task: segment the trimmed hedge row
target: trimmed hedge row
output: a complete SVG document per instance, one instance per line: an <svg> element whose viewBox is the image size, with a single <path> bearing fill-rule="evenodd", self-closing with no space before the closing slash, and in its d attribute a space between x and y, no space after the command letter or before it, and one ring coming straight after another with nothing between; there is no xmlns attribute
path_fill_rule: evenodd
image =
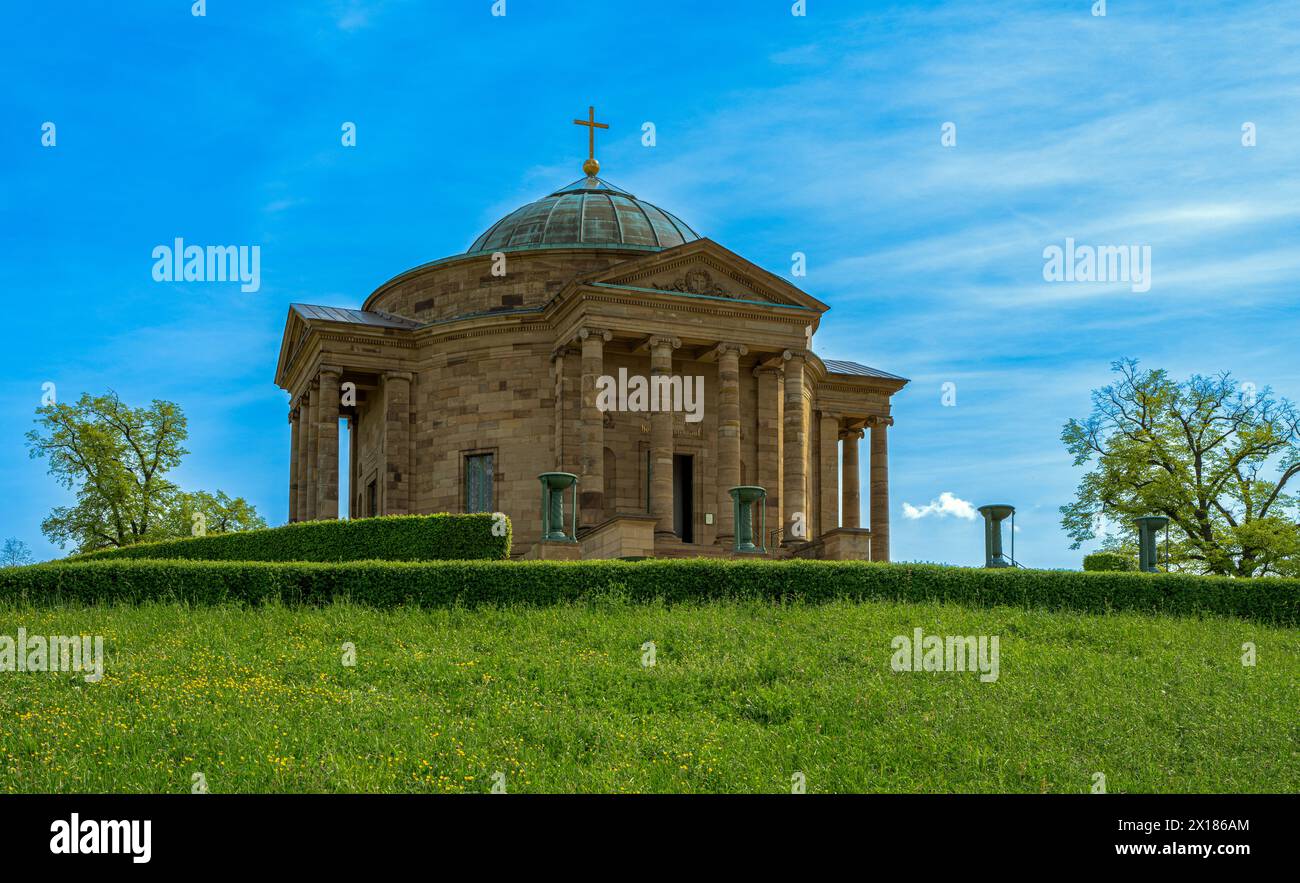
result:
<svg viewBox="0 0 1300 883"><path fill-rule="evenodd" d="M1127 555L1118 552L1106 551L1100 551L1086 555L1083 559L1083 570L1098 572L1137 571L1137 562Z"/></svg>
<svg viewBox="0 0 1300 883"><path fill-rule="evenodd" d="M505 519L503 536L493 536L494 515L486 513L372 517L361 519L312 521L259 530L185 538L97 551L67 559L71 562L111 559L183 559L201 561L294 562L337 562L367 560L412 561L493 559L507 559L511 545L511 524Z"/></svg>
<svg viewBox="0 0 1300 883"><path fill-rule="evenodd" d="M379 608L407 604L426 606L558 603L615 594L633 601L660 599L675 602L726 598L813 602L838 598L952 602L975 606L1007 605L1101 613L1121 610L1174 615L1228 615L1285 626L1300 625L1300 579L1237 580L1186 575L963 568L933 565L806 561L727 561L695 559L677 560L556 562L552 561L358 562L340 564L158 561L99 561L46 564L0 571L0 600L28 604L166 601L196 604L282 602L290 605L327 603L338 598Z"/></svg>

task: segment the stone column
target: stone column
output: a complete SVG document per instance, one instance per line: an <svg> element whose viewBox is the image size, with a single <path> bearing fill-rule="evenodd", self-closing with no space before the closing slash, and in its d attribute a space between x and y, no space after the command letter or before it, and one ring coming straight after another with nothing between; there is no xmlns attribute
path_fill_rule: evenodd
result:
<svg viewBox="0 0 1300 883"><path fill-rule="evenodd" d="M875 561L890 561L889 536L889 496L887 427L893 424L893 417L872 417L867 421L871 431L870 493L871 545L871 558Z"/></svg>
<svg viewBox="0 0 1300 883"><path fill-rule="evenodd" d="M288 416L288 420L291 428L289 480L289 496L288 521L293 522L299 519L297 515L300 482L298 472L298 465L300 434L299 413L297 407L291 407Z"/></svg>
<svg viewBox="0 0 1300 883"><path fill-rule="evenodd" d="M785 365L783 431L783 488L782 492L783 522L782 545L806 542L808 538L808 513L806 508L804 451L805 447L803 380L804 370L804 357L802 352L792 352ZM802 530L803 536L796 536L795 530Z"/></svg>
<svg viewBox="0 0 1300 883"><path fill-rule="evenodd" d="M411 373L387 370L383 380L384 409L383 442L382 512L386 515L410 514L411 477L410 472L410 400Z"/></svg>
<svg viewBox="0 0 1300 883"><path fill-rule="evenodd" d="M313 520L317 519L318 499L318 471L319 411L320 401L319 378L313 378L307 395L308 401L306 416L305 433L307 441L305 455L305 482L302 492L305 504L304 520Z"/></svg>
<svg viewBox="0 0 1300 883"><path fill-rule="evenodd" d="M748 353L747 346L733 343L721 343L717 348L718 380L717 465L718 513L717 544L726 548L733 546L735 539L734 508L729 489L740 484L741 435L739 373L739 357Z"/></svg>
<svg viewBox="0 0 1300 883"><path fill-rule="evenodd" d="M563 468L564 460L564 432L566 403L565 376L565 347L560 347L553 351L552 356L554 391L554 451L552 462L548 468L555 471L568 471Z"/></svg>
<svg viewBox="0 0 1300 883"><path fill-rule="evenodd" d="M657 539L673 539L673 458L674 450L673 427L673 412L661 407L651 413L651 460L653 471L651 486L651 513L656 519L655 535ZM651 356L651 384L655 384L658 377L670 378L672 373L672 351L680 346L680 340L672 337L654 336L649 341Z"/></svg>
<svg viewBox="0 0 1300 883"><path fill-rule="evenodd" d="M613 336L607 329L583 328L577 333L581 344L581 395L580 432L581 450L579 495L580 523L589 528L601 522L604 517L604 416L597 406L597 381L603 373L603 347Z"/></svg>
<svg viewBox="0 0 1300 883"><path fill-rule="evenodd" d="M839 468L838 441L840 419L836 416L823 411L821 415L819 430L820 454L820 483L819 532L824 534L839 527L839 491L838 472Z"/></svg>
<svg viewBox="0 0 1300 883"><path fill-rule="evenodd" d="M757 433L756 437L757 459L754 484L764 487L767 493L766 506L766 523L768 536L763 536L760 545L766 546L772 532L781 525L782 451L781 443L782 409L781 390L783 371L776 363L763 367L756 368L754 374L757 380ZM755 512L755 530L759 529L760 520Z"/></svg>
<svg viewBox="0 0 1300 883"><path fill-rule="evenodd" d="M812 395L810 387L805 382L800 411L802 441L800 455L803 468L803 485L805 513L805 526L807 539L815 538L816 518L816 500L814 496L814 474L818 454L813 448L814 439L813 422L816 418L812 408ZM808 376L805 362L804 377Z"/></svg>
<svg viewBox="0 0 1300 883"><path fill-rule="evenodd" d="M348 430L349 444L349 468L348 497L346 508L349 518L362 517L361 508L358 503L358 496L361 491L360 484L360 467L358 461L358 436L359 414L355 410L347 419L346 424Z"/></svg>
<svg viewBox="0 0 1300 883"><path fill-rule="evenodd" d="M842 510L843 525L847 528L857 528L861 527L860 510L860 489L859 440L863 438L864 432L860 429L849 429L842 434L843 442L843 471Z"/></svg>
<svg viewBox="0 0 1300 883"><path fill-rule="evenodd" d="M321 519L337 519L339 512L338 503L339 481L339 434L338 425L340 401L339 388L341 369L323 366L319 376L319 393L317 443L317 472L316 487L317 491L316 518Z"/></svg>

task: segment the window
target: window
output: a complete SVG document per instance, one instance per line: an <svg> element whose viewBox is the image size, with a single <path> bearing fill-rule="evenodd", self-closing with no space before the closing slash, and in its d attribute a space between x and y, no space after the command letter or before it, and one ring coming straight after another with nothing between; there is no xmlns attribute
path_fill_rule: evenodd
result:
<svg viewBox="0 0 1300 883"><path fill-rule="evenodd" d="M465 509L466 513L489 512L494 511L494 455L491 453L470 454L465 457Z"/></svg>
<svg viewBox="0 0 1300 883"><path fill-rule="evenodd" d="M366 498L365 515L372 517L378 515L377 492L377 481L373 479L368 482L366 489Z"/></svg>

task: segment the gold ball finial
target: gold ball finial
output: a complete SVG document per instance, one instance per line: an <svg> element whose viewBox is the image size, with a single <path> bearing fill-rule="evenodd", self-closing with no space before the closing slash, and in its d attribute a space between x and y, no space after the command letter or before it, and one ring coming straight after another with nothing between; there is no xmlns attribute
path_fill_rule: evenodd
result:
<svg viewBox="0 0 1300 883"><path fill-rule="evenodd" d="M585 174L590 177L595 177L599 171L601 165L594 157L584 161L582 168Z"/></svg>

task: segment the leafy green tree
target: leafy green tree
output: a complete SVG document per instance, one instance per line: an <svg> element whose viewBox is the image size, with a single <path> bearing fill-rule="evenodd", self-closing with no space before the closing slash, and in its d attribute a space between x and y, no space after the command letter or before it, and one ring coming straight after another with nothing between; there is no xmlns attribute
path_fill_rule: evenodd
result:
<svg viewBox="0 0 1300 883"><path fill-rule="evenodd" d="M203 493L187 494L166 477L188 452L183 446L188 436L186 418L177 404L155 399L148 407L132 408L111 391L103 395L83 394L75 404L51 403L37 408L37 428L26 433L31 457L47 459L50 472L63 486L76 492L75 505L56 507L41 524L46 537L63 548L72 543L78 552L191 535L191 513L198 511L231 529L247 529L245 525L266 526L242 497L232 500L220 491L216 497Z"/></svg>
<svg viewBox="0 0 1300 883"><path fill-rule="evenodd" d="M1171 569L1241 577L1295 574L1300 568L1300 501L1287 485L1300 471L1300 416L1290 402L1249 384L1240 384L1227 373L1175 382L1162 370L1140 371L1136 359L1113 362L1116 381L1092 393L1093 411L1085 420L1070 419L1063 428L1062 439L1077 465L1094 464L1079 484L1075 501L1061 508L1063 526L1073 540L1072 549L1096 537L1101 520L1114 527L1103 542L1105 548L1136 556L1136 516L1157 513L1170 517L1169 565Z"/></svg>
<svg viewBox="0 0 1300 883"><path fill-rule="evenodd" d="M4 543L3 548L0 552L0 568L26 566L35 562L28 546L21 540L14 538L7 538Z"/></svg>
<svg viewBox="0 0 1300 883"><path fill-rule="evenodd" d="M203 491L179 494L177 505L172 509L175 522L173 528L177 535L192 535L198 531L208 534L226 533L258 529L267 527L265 520L257 514L255 508L242 497L232 498L219 489L215 495Z"/></svg>

